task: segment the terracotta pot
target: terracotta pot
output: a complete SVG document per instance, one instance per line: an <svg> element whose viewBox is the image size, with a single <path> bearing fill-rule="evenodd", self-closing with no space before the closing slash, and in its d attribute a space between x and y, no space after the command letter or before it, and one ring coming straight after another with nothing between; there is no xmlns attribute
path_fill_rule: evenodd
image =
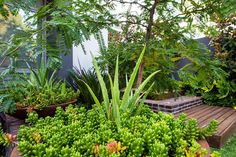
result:
<svg viewBox="0 0 236 157"><path fill-rule="evenodd" d="M10 157L21 157L20 152L19 152L17 147L14 147L11 153Z"/></svg>
<svg viewBox="0 0 236 157"><path fill-rule="evenodd" d="M75 104L77 101L77 99L73 100L72 100L68 102L56 105L52 105L48 106L41 110L36 109L28 107L22 108L17 109L15 112L15 113L9 115L19 119L26 119L27 117L28 110L33 110L37 112L39 116L40 117L44 117L51 116L51 117L55 115L56 108L58 107L62 107L64 109L71 104Z"/></svg>
<svg viewBox="0 0 236 157"><path fill-rule="evenodd" d="M210 147L207 141L208 140L203 139L203 140L196 141L202 146L200 147L206 149L207 153L204 157L210 157ZM197 155L197 157L198 157L198 156Z"/></svg>

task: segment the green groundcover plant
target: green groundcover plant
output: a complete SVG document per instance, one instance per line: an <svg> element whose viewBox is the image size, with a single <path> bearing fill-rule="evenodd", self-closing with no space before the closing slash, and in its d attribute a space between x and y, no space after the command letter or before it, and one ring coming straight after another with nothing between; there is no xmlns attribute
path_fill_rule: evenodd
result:
<svg viewBox="0 0 236 157"><path fill-rule="evenodd" d="M144 105L140 107L136 116L122 115L120 128L118 131L114 121L109 120L101 114L98 114L99 107L95 105L93 109L87 111L85 108L82 108L70 106L65 111L61 108L57 108L55 117L38 118L36 113L30 113L28 119L25 121L29 124L25 126L21 126L18 136L19 145L18 146L20 153L25 157L37 156L40 157L52 157L56 156L60 157L82 157L89 156L112 157L118 156L125 157L139 157L143 156L162 157L183 157L191 154L194 155L199 154L203 155L207 152L203 149L200 149L200 146L197 142L197 140L210 135L215 131L217 124L214 120L210 125L200 130L197 125L197 121L193 119L187 120L185 115L181 115L179 118L175 118L172 114L160 113L156 114Z"/></svg>

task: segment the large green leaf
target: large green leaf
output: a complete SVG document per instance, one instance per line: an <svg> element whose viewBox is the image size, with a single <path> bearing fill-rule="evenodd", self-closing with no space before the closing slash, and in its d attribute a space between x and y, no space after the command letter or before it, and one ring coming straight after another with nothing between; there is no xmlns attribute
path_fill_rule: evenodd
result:
<svg viewBox="0 0 236 157"><path fill-rule="evenodd" d="M104 82L103 78L99 69L96 61L94 57L93 60L93 64L99 81L99 83L101 87L103 98L105 110L107 114L107 117L110 117L109 106L110 106L109 103L109 98L108 93L105 82Z"/></svg>
<svg viewBox="0 0 236 157"><path fill-rule="evenodd" d="M135 92L133 96L131 97L130 98L128 102L129 103L126 103L122 109L125 113L126 109L130 107L133 108L133 104L134 106L139 99L141 92L143 92L143 90L147 84L152 78L152 77L158 73L159 71L159 70L155 72L154 72L146 78L144 82L141 83L141 84Z"/></svg>
<svg viewBox="0 0 236 157"><path fill-rule="evenodd" d="M116 66L114 80L114 86L112 88L112 106L113 116L116 122L118 129L120 128L120 113L119 109L120 103L120 97L119 82L119 69L118 67L119 63L118 58L117 56Z"/></svg>
<svg viewBox="0 0 236 157"><path fill-rule="evenodd" d="M125 91L122 99L121 106L122 109L125 109L129 102L129 99L130 93L132 89L137 73L143 57L146 49L146 46L145 46L142 51L138 60L132 73L129 81L126 88L125 87Z"/></svg>

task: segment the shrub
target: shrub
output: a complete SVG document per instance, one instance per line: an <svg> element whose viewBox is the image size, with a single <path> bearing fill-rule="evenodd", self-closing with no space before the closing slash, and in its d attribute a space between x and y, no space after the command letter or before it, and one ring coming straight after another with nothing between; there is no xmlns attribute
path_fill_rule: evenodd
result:
<svg viewBox="0 0 236 157"><path fill-rule="evenodd" d="M236 13L234 13L222 19L217 21L217 25L218 35L212 38L212 45L215 49L215 56L221 61L221 65L220 67L228 74L227 77L226 82L219 85L210 93L206 95L204 95L205 99L212 103L219 105L228 106L235 106L236 104L236 52L236 33L235 29L236 25ZM221 90L216 90L218 88Z"/></svg>
<svg viewBox="0 0 236 157"><path fill-rule="evenodd" d="M216 128L216 123L213 121L209 126L204 129L198 129L196 120L186 121L186 116L182 115L176 119L173 115L162 113L157 114L153 112L143 104L139 109L139 115L130 117L131 116L123 115L121 119L121 127L118 131L114 122L115 121L108 120L100 114L97 114L98 107L96 106L91 110L86 110L85 108L81 108L69 106L65 112L62 108L57 108L55 117L38 118L36 113L30 113L27 121L29 125L27 126L21 126L18 136L19 146L19 150L24 157L33 156L45 156L49 157L56 156L68 156L72 157L87 156L99 156L103 157L108 156L133 156L137 157L146 156L162 156L160 157L176 156L180 157L185 155L186 150L196 153L200 146L196 141L204 134L208 136L214 132Z"/></svg>

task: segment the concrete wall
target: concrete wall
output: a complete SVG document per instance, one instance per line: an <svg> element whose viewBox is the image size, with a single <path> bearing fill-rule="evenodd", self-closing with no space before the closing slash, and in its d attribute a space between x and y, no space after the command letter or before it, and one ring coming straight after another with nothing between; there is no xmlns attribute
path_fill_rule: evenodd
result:
<svg viewBox="0 0 236 157"><path fill-rule="evenodd" d="M91 36L90 40L84 42L83 44L87 53L88 54L85 54L81 46L73 46L73 51L72 49L73 55L72 54L73 60L73 67L75 67L79 69L83 69L87 70L91 68L92 68L92 59L91 52L93 56L98 56L99 54L99 48L98 41L93 37L95 36ZM103 36L106 47L108 44L108 31L104 29L104 30L101 31Z"/></svg>

